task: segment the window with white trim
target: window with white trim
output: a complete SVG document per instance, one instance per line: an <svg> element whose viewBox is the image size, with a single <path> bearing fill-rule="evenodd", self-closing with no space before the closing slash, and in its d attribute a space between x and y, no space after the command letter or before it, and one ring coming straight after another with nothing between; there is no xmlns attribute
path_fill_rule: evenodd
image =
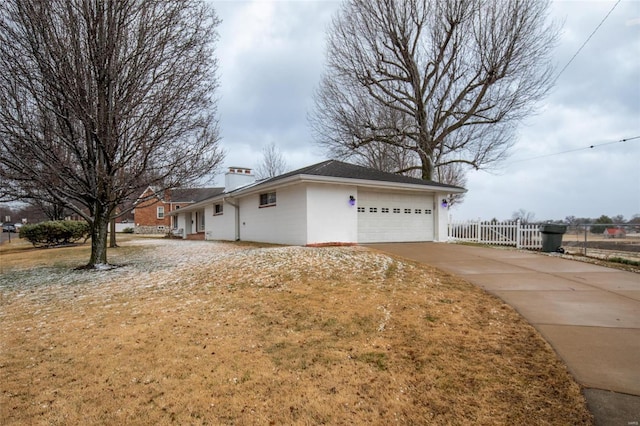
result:
<svg viewBox="0 0 640 426"><path fill-rule="evenodd" d="M214 205L214 216L217 215L222 215L223 213L223 204L221 203Z"/></svg>
<svg viewBox="0 0 640 426"><path fill-rule="evenodd" d="M420 209L415 209L415 213L417 214L421 214L422 212L422 210Z"/></svg>
<svg viewBox="0 0 640 426"><path fill-rule="evenodd" d="M276 192L268 192L270 193L266 193L260 194L259 201L259 207L264 207L275 206L276 204Z"/></svg>
<svg viewBox="0 0 640 426"><path fill-rule="evenodd" d="M358 207L357 210L358 212L363 213L366 211L365 208L366 207Z"/></svg>
<svg viewBox="0 0 640 426"><path fill-rule="evenodd" d="M382 209L381 207L381 212L384 213L389 213L389 208L387 208L383 207Z"/></svg>
<svg viewBox="0 0 640 426"><path fill-rule="evenodd" d="M400 213L401 211L401 209L399 208L393 208L393 213Z"/></svg>
<svg viewBox="0 0 640 426"><path fill-rule="evenodd" d="M160 219L164 219L164 206L158 206L157 209L157 218Z"/></svg>
<svg viewBox="0 0 640 426"><path fill-rule="evenodd" d="M377 207L370 207L369 210L370 213L377 213Z"/></svg>
<svg viewBox="0 0 640 426"><path fill-rule="evenodd" d="M405 208L404 211L405 214L409 214L411 213L411 209L409 208Z"/></svg>
<svg viewBox="0 0 640 426"><path fill-rule="evenodd" d="M425 214L430 214L432 213L431 209L425 209Z"/></svg>

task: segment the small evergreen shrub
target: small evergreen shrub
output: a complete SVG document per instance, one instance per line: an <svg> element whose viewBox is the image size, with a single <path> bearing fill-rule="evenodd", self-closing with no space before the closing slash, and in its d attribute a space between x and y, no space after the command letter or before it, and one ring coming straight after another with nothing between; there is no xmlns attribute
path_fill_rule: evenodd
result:
<svg viewBox="0 0 640 426"><path fill-rule="evenodd" d="M122 233L131 234L135 233L134 232L134 228L130 227L129 227L122 229Z"/></svg>
<svg viewBox="0 0 640 426"><path fill-rule="evenodd" d="M89 237L90 232L89 223L82 221L49 221L36 224L28 224L21 227L19 236L30 242L36 247L41 246L47 247L74 243L82 240L86 241Z"/></svg>

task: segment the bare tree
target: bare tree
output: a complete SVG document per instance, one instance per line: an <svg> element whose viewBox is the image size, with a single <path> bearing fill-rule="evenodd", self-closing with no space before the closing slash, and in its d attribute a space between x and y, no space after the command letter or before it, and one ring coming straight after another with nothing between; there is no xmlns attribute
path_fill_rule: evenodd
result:
<svg viewBox="0 0 640 426"><path fill-rule="evenodd" d="M432 179L436 168L450 163L478 169L489 167L503 158L513 143L513 135L517 122L531 111L536 101L546 95L552 84L551 50L555 44L557 28L547 21L548 1L544 0L348 0L334 19L328 31L327 69L315 94L315 108L310 119L317 141L334 155L356 152L360 155L367 146L379 147L389 145L414 154L418 160L411 168L419 170L422 179Z"/></svg>
<svg viewBox="0 0 640 426"><path fill-rule="evenodd" d="M34 198L31 202L31 206L43 212L47 219L54 221L57 220L64 220L66 216L67 209L59 203L51 203L47 202L44 198Z"/></svg>
<svg viewBox="0 0 640 426"><path fill-rule="evenodd" d="M87 267L107 263L106 248L108 222L118 214L117 206L134 196L140 186L172 187L191 183L215 171L222 159L216 115L217 62L213 55L219 21L211 7L201 0L5 0L0 5L0 149L0 173L3 195L10 198L39 200L62 205L87 220L91 228L91 255Z"/></svg>
<svg viewBox="0 0 640 426"><path fill-rule="evenodd" d="M519 221L523 224L528 224L533 222L535 217L535 214L524 209L520 209L517 211L512 213L512 220L515 221Z"/></svg>
<svg viewBox="0 0 640 426"><path fill-rule="evenodd" d="M282 153L274 142L272 142L263 148L262 154L263 156L262 162L256 167L256 177L259 179L263 179L277 176L285 172L287 165Z"/></svg>

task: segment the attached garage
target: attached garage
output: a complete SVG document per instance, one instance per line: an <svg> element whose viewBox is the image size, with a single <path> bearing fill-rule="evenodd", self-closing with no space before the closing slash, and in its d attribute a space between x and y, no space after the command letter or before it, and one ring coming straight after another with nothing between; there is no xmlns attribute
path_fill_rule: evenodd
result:
<svg viewBox="0 0 640 426"><path fill-rule="evenodd" d="M387 242L403 242L434 241L434 213L435 209L434 198L433 194L398 192L389 193L381 192L358 191L358 212L357 216L358 226L358 243Z"/></svg>

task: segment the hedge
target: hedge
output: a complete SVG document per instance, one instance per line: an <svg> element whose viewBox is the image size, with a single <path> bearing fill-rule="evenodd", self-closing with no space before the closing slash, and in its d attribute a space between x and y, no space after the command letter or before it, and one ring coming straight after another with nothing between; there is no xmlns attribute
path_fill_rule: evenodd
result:
<svg viewBox="0 0 640 426"><path fill-rule="evenodd" d="M24 238L30 242L35 246L51 246L64 245L77 242L81 240L84 242L89 238L90 231L89 224L83 221L49 221L36 224L28 224L21 227L19 232L20 238Z"/></svg>

